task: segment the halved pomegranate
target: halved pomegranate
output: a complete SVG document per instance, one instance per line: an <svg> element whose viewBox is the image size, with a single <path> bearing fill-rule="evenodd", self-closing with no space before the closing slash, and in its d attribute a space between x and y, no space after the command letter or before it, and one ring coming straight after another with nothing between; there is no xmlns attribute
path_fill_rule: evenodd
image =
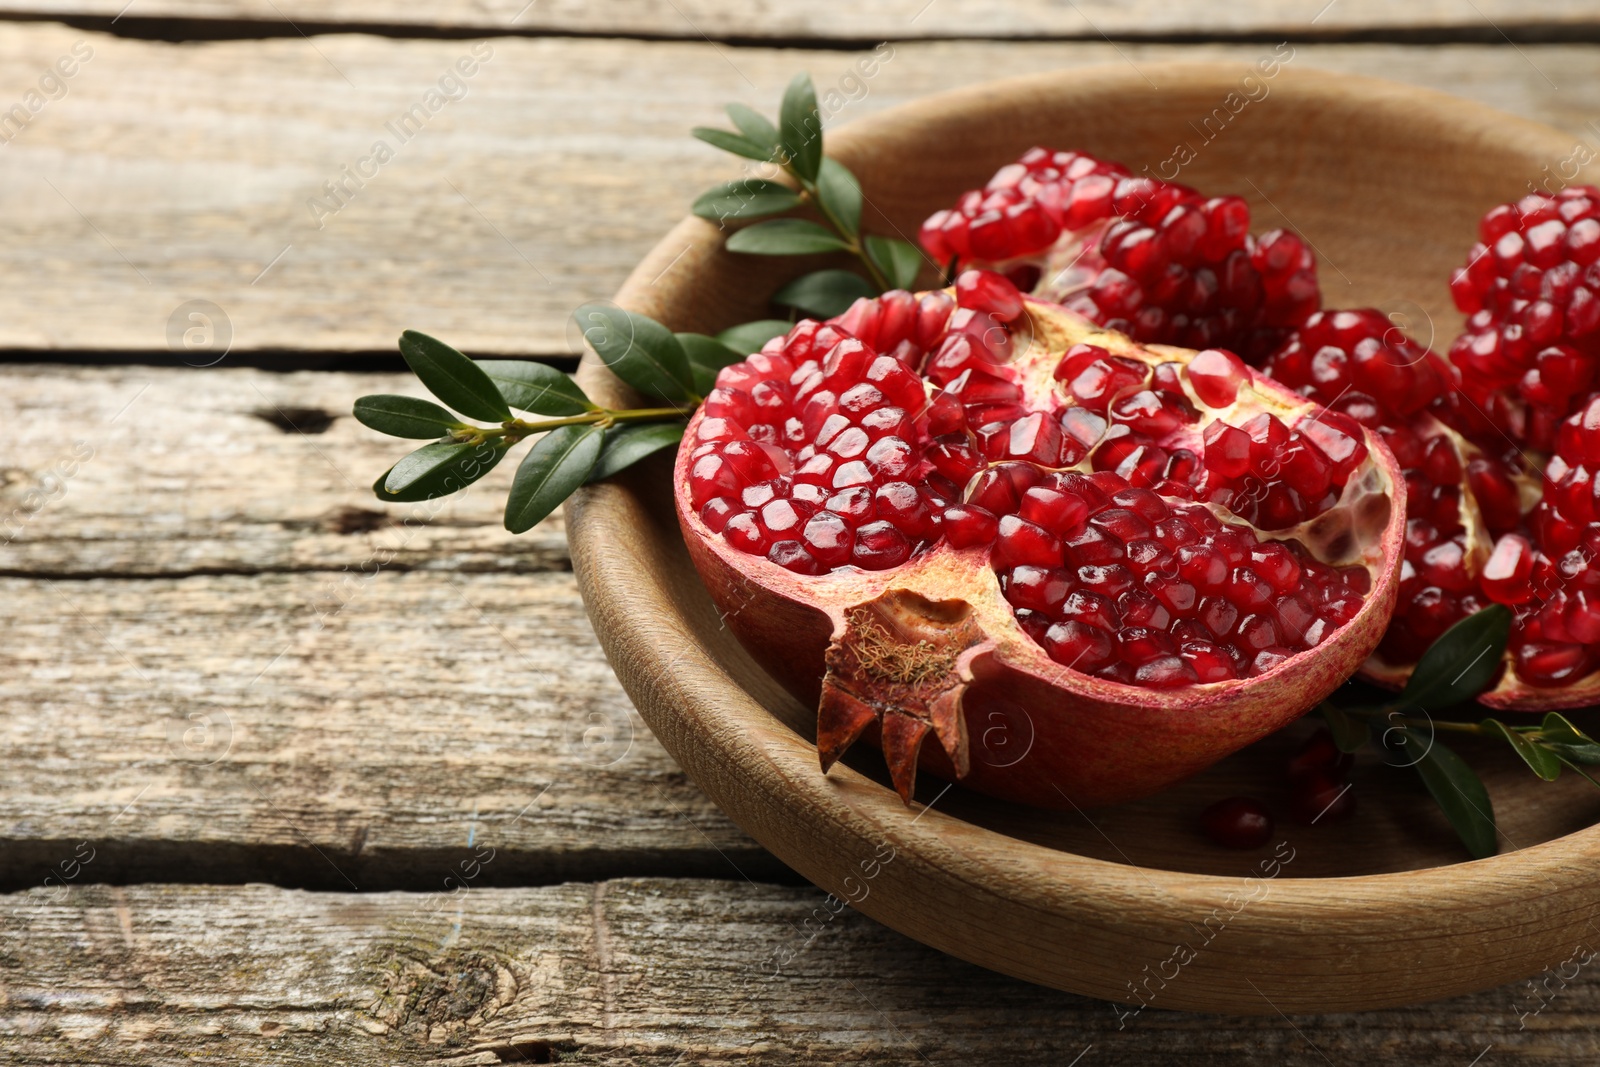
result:
<svg viewBox="0 0 1600 1067"><path fill-rule="evenodd" d="M968 271L951 291L886 293L825 324L807 320L722 374L691 424L674 473L679 517L692 557L731 629L768 671L801 698L818 703L818 748L825 771L859 736L878 736L897 790L910 801L917 767L999 797L1047 807L1101 804L1149 794L1297 718L1354 672L1377 645L1395 600L1404 528L1405 484L1384 446L1355 422L1276 385L1229 353L1142 345L1047 302L1025 297L997 273Z"/></svg>
<svg viewBox="0 0 1600 1067"><path fill-rule="evenodd" d="M1135 175L1122 165L1075 152L1034 148L996 173L983 189L966 192L951 209L934 213L921 228L921 242L937 263L994 268L1034 295L1067 306L1095 322L1145 342L1229 348L1253 363L1283 341L1320 303L1313 252L1295 235L1280 229L1252 238L1248 205L1238 196L1206 197L1186 186Z"/></svg>

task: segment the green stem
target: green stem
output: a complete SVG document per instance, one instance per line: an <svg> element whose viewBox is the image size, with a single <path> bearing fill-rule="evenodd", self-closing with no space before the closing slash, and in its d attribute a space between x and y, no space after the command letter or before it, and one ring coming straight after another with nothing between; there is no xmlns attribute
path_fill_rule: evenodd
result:
<svg viewBox="0 0 1600 1067"><path fill-rule="evenodd" d="M465 443L481 444L495 438L505 438L508 447L527 437L565 426L595 424L606 427L620 423L667 421L684 418L689 413L677 406L620 410L599 408L579 415L531 422L519 418L510 420L497 427L474 428L471 432L461 431L456 436Z"/></svg>
<svg viewBox="0 0 1600 1067"><path fill-rule="evenodd" d="M1367 720L1380 719L1387 723L1407 727L1427 728L1448 732L1493 737L1500 735L1475 723L1427 718L1421 719L1401 715L1397 706L1387 705L1374 708L1336 708L1345 717ZM1508 726L1511 731L1527 736L1531 740L1540 740L1542 736L1540 726Z"/></svg>
<svg viewBox="0 0 1600 1067"><path fill-rule="evenodd" d="M848 233L820 196L814 183L806 180L790 167L786 167L787 172L798 182L804 192L839 238L846 243L848 251L862 262L873 282L881 292L887 291L890 287L887 279L866 253L859 237Z"/></svg>

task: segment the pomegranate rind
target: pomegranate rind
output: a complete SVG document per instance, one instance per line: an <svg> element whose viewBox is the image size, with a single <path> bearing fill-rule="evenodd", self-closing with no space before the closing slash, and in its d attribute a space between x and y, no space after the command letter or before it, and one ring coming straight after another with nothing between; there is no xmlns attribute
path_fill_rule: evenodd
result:
<svg viewBox="0 0 1600 1067"><path fill-rule="evenodd" d="M762 557L736 550L704 523L690 500L691 449L680 449L673 473L679 519L692 560L726 624L761 667L793 695L814 706L821 698L828 647L845 630L845 612L899 589L936 602L958 597L968 603L988 640L959 657L960 710L970 748L965 776L956 773L962 757L938 744L921 744L915 767L1000 799L1048 808L1087 807L1132 800L1158 791L1298 719L1357 671L1377 646L1395 605L1405 525L1405 484L1388 449L1365 430L1368 457L1349 481L1363 479L1385 506L1381 524L1365 539L1358 559L1372 577L1371 589L1354 618L1317 646L1248 679L1152 690L1089 676L1057 664L1018 624L1000 589L986 546L961 550L942 542L896 569L875 571L846 568L815 576L799 576ZM1033 342L1058 357L1074 344L1085 341L1115 351L1186 362L1196 353L1166 346L1142 346L1054 305L1028 300ZM1250 383L1265 410L1315 414L1319 406L1253 371ZM695 414L685 435L693 441L703 414ZM878 730L867 725L858 735L876 742ZM909 799L909 782L899 773L895 783ZM891 766L905 753L889 752Z"/></svg>
<svg viewBox="0 0 1600 1067"><path fill-rule="evenodd" d="M1563 688L1533 687L1518 677L1514 664L1508 655L1504 674L1496 686L1478 697L1478 702L1496 710L1531 713L1587 707L1600 702L1600 674L1591 674Z"/></svg>

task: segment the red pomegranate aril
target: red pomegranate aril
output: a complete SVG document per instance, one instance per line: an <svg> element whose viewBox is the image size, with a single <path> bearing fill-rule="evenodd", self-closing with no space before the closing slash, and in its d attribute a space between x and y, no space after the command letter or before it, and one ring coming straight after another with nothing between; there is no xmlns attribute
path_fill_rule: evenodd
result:
<svg viewBox="0 0 1600 1067"><path fill-rule="evenodd" d="M1238 676L1233 660L1210 641L1185 641L1180 647L1180 655L1190 664L1200 683L1213 683L1231 680Z"/></svg>
<svg viewBox="0 0 1600 1067"><path fill-rule="evenodd" d="M1046 567L1060 566L1064 558L1063 547L1060 538L1046 530L1015 515L1005 515L1000 518L993 556L995 567L1006 568L1029 564Z"/></svg>
<svg viewBox="0 0 1600 1067"><path fill-rule="evenodd" d="M1224 350L1210 349L1199 352L1188 364L1187 371L1189 382L1202 402L1214 408L1226 408L1236 401L1239 388L1249 380L1249 373L1242 360L1232 353Z"/></svg>
<svg viewBox="0 0 1600 1067"><path fill-rule="evenodd" d="M1296 779L1291 790L1290 809L1295 821L1307 826L1327 824L1345 819L1354 811L1355 799L1349 785L1325 770L1312 770Z"/></svg>
<svg viewBox="0 0 1600 1067"><path fill-rule="evenodd" d="M1251 444L1249 435L1242 430L1218 420L1207 425L1203 432L1205 465L1210 470L1226 478L1241 477L1251 469Z"/></svg>
<svg viewBox="0 0 1600 1067"><path fill-rule="evenodd" d="M1127 567L1117 563L1085 565L1078 567L1076 573L1077 582L1085 589L1097 594L1113 599L1132 589L1134 584L1133 574Z"/></svg>
<svg viewBox="0 0 1600 1067"><path fill-rule="evenodd" d="M1125 547L1122 542L1091 526L1086 527L1065 537L1063 544L1065 555L1069 562L1085 565L1097 565L1110 563L1122 559L1125 554Z"/></svg>
<svg viewBox="0 0 1600 1067"><path fill-rule="evenodd" d="M1017 514L1029 521L1058 534L1065 534L1077 530L1089 515L1089 506L1082 497L1039 485L1025 491L1017 508Z"/></svg>
<svg viewBox="0 0 1600 1067"><path fill-rule="evenodd" d="M1159 689L1198 684L1199 677L1191 665L1181 657L1176 655L1166 655L1141 664L1134 670L1134 682L1139 685Z"/></svg>
<svg viewBox="0 0 1600 1067"><path fill-rule="evenodd" d="M1112 600L1105 596L1084 590L1079 590L1070 593L1057 612L1063 620L1075 620L1108 631L1116 631L1121 625L1121 617Z"/></svg>
<svg viewBox="0 0 1600 1067"><path fill-rule="evenodd" d="M1007 323L1022 314L1023 303L1015 285L1003 275L987 270L969 270L962 273L956 281L956 299L959 306L989 313Z"/></svg>
<svg viewBox="0 0 1600 1067"><path fill-rule="evenodd" d="M1354 756L1340 750L1327 730L1317 730L1287 763L1287 774L1292 783L1317 775L1323 775L1338 781L1345 779L1354 763Z"/></svg>
<svg viewBox="0 0 1600 1067"><path fill-rule="evenodd" d="M1317 500L1328 491L1332 483L1332 467L1319 451L1300 440L1295 440L1298 434L1291 436L1291 442L1279 456L1279 469L1283 478L1303 498Z"/></svg>
<svg viewBox="0 0 1600 1067"><path fill-rule="evenodd" d="M1204 810L1200 817L1200 825L1206 836L1217 845L1227 848L1245 850L1260 848L1272 839L1274 828L1273 820L1266 806L1251 797L1231 797L1216 802Z"/></svg>
<svg viewBox="0 0 1600 1067"><path fill-rule="evenodd" d="M904 563L910 556L912 547L904 534L887 521L880 520L863 526L856 531L851 557L854 564L865 569L878 570L894 567Z"/></svg>
<svg viewBox="0 0 1600 1067"><path fill-rule="evenodd" d="M1043 646L1053 660L1070 668L1091 674L1110 664L1115 656L1115 643L1111 633L1079 621L1070 620L1051 625L1046 631Z"/></svg>
<svg viewBox="0 0 1600 1067"><path fill-rule="evenodd" d="M1305 420L1296 429L1332 463L1334 481L1342 485L1351 473L1366 457L1366 448L1358 428L1346 418L1333 412L1324 412L1321 416Z"/></svg>
<svg viewBox="0 0 1600 1067"><path fill-rule="evenodd" d="M1066 382L1068 391L1085 410L1104 415L1117 398L1135 393L1143 387L1148 377L1149 371L1137 361L1106 355L1078 365ZM1103 351L1094 346L1081 346L1098 351Z"/></svg>
<svg viewBox="0 0 1600 1067"><path fill-rule="evenodd" d="M738 507L726 497L718 497L707 501L700 511L701 520L714 532L721 533L730 517L738 512Z"/></svg>
<svg viewBox="0 0 1600 1067"><path fill-rule="evenodd" d="M1053 616L1058 614L1071 589L1071 580L1066 571L1060 568L1045 568L1027 565L1014 568L1005 575L1002 583L1007 598L1014 606Z"/></svg>
<svg viewBox="0 0 1600 1067"><path fill-rule="evenodd" d="M793 572L809 575L818 575L826 572L827 566L809 553L799 540L786 539L775 543L768 552L768 558L773 562Z"/></svg>
<svg viewBox="0 0 1600 1067"><path fill-rule="evenodd" d="M945 537L956 549L992 544L998 533L998 521L992 513L981 507L969 503L950 506L944 510L942 529Z"/></svg>
<svg viewBox="0 0 1600 1067"><path fill-rule="evenodd" d="M1281 543L1267 542L1251 547L1249 555L1251 569L1256 576L1265 580L1277 592L1284 593L1300 588L1302 579L1302 570L1293 553Z"/></svg>

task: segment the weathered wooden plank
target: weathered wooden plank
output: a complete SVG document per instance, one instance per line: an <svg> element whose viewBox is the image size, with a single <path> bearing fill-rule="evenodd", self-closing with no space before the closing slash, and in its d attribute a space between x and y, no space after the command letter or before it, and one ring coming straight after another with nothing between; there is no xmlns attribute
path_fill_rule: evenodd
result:
<svg viewBox="0 0 1600 1067"><path fill-rule="evenodd" d="M1429 30L1482 31L1529 26L1586 26L1598 20L1593 7L1579 0L1558 0L1533 10L1508 0L1433 0L1403 5L1364 0L1286 7L1263 0L1216 6L1138 1L1089 0L1066 5L1030 0L998 6L975 0L891 0L865 5L839 1L799 5L772 0L738 3L722 0L654 0L626 3L587 3L582 0L479 0L420 5L394 0L341 0L333 4L308 0L141 0L131 9L125 0L5 0L0 10L34 15L122 17L139 21L164 18L242 21L309 26L366 25L502 32L555 32L613 36L646 35L672 38L840 40L934 38L1100 38L1102 34L1141 37L1172 35L1211 37L1272 32L1305 34Z"/></svg>
<svg viewBox="0 0 1600 1067"><path fill-rule="evenodd" d="M560 514L522 536L509 535L501 521L518 453L466 491L426 504L383 504L372 495L371 483L415 444L369 431L348 414L355 398L370 393L426 394L410 374L274 373L250 369L10 365L0 366L0 424L7 428L0 458L0 573L82 577L323 570L323 583L353 582L375 568L393 571L421 568L515 573L569 568Z"/></svg>
<svg viewBox="0 0 1600 1067"><path fill-rule="evenodd" d="M132 580L0 579L7 624L0 673L0 748L7 769L0 797L0 887L36 884L74 856L93 855L80 877L99 880L262 881L343 889L434 888L475 860L480 884L522 884L623 873L733 875L730 861L755 876L783 878L783 870L711 806L640 723L597 647L570 573L514 574L380 571L368 579L325 572Z"/></svg>
<svg viewBox="0 0 1600 1067"><path fill-rule="evenodd" d="M993 77L1102 62L1131 63L1158 85L1163 65L1181 59L1253 63L1270 45L1179 47L1098 42L896 44L869 79L855 73L866 53L731 47L704 42L495 38L474 55L472 42L338 35L176 45L120 39L45 23L9 25L0 40L0 69L23 72L0 105L40 105L0 155L0 181L7 190L8 239L0 249L0 275L20 281L0 288L0 348L164 350L206 324L188 317L188 301L210 300L234 349L388 350L401 326L424 328L475 352L572 353L567 316L581 301L606 296L703 186L735 172L726 158L686 136L690 125L719 122L722 103L742 99L770 111L793 71L810 68L837 122L928 93ZM1585 126L1600 112L1595 46L1296 45L1292 64L1393 77L1439 88L1599 138ZM461 61L476 73L445 85L460 98L414 120L421 128L402 140L387 125L426 100ZM64 57L76 73L58 82L49 71ZM380 166L373 148L381 140L394 155ZM215 359L218 342L190 358ZM936 0L926 18L955 3ZM1341 1L1325 17L1345 17Z"/></svg>
<svg viewBox="0 0 1600 1067"><path fill-rule="evenodd" d="M1434 1005L1363 1015L1204 1017L1149 1009L1135 1015L1106 1003L1029 986L942 956L833 903L818 890L703 881L619 880L592 885L421 894L303 893L265 887L52 887L0 898L0 1040L11 1063L176 1065L193 1061L289 1064L482 1064L556 1061L607 1064L835 1063L1180 1064L1187 1067L1372 1062L1458 1067L1470 1063L1587 1064L1600 1052L1600 981L1579 965L1587 946L1542 979L1539 993L1522 983Z"/></svg>

